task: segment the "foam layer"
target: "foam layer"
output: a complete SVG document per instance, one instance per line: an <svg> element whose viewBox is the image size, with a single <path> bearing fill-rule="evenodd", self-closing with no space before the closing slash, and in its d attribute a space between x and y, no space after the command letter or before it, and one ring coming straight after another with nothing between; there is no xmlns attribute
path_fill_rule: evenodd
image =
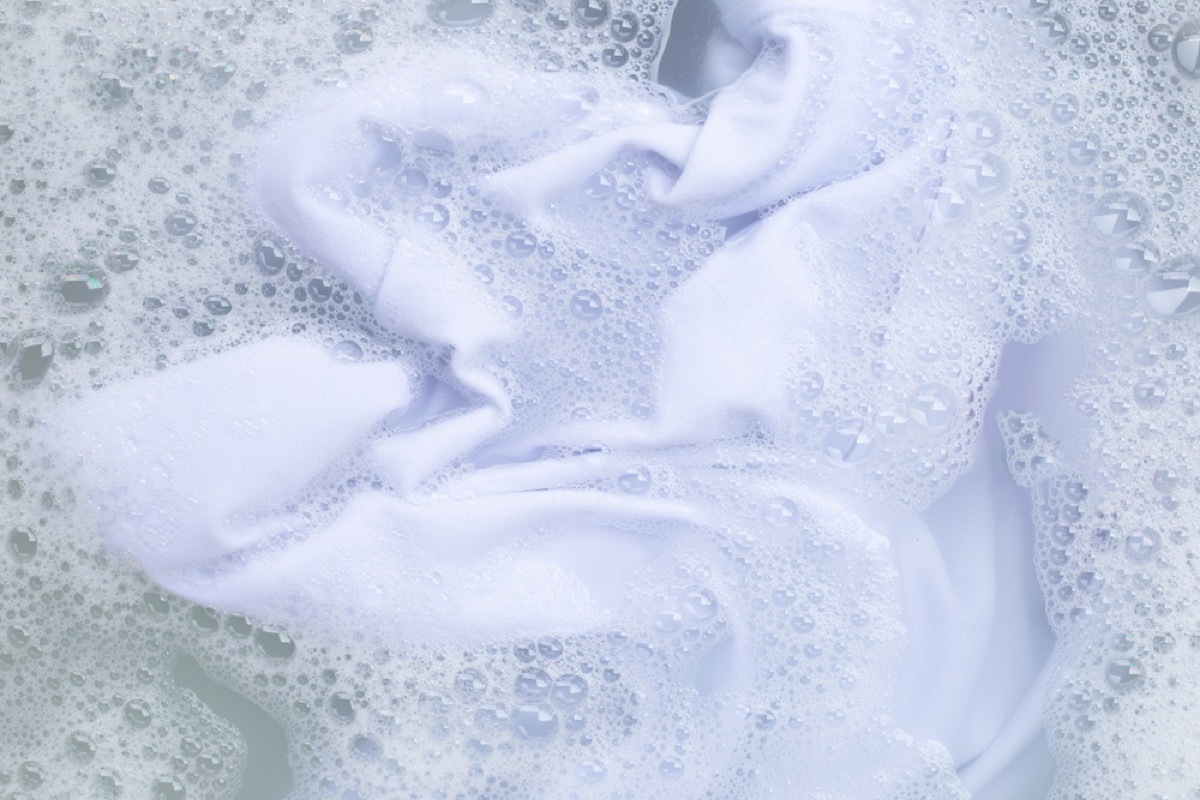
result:
<svg viewBox="0 0 1200 800"><path fill-rule="evenodd" d="M1032 500L1028 534L1057 655L1037 684L1039 644L998 694L985 679L994 649L958 672L964 719L995 695L1038 708L1057 767L1050 797L1192 796L1200 779L1187 759L1195 744L1195 413L1190 362L1196 345L1196 22L1182 12L1136 4L735 5L701 69L739 81L688 105L653 83L672 11L654 4L445 2L410 7L266 2L210 9L122 1L103 8L25 0L4 23L1 156L10 180L4 205L8 550L0 577L8 628L0 653L4 792L45 795L234 797L248 758L238 732L170 678L180 651L268 711L286 731L295 797L500 796L834 797L1005 796L1005 757L1041 735L1019 708L988 711L986 725L917 713L940 698L920 681L922 633L898 553L932 530L928 562L956 581L954 542L934 499L967 491L990 425L1001 434L1011 474ZM1067 402L1039 387L987 412L1003 347L1066 331L1084 344Z"/></svg>

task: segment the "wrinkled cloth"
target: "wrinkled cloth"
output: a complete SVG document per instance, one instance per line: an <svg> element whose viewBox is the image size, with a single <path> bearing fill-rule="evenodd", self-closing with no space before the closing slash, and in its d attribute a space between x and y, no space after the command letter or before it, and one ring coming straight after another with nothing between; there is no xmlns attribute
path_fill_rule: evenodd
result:
<svg viewBox="0 0 1200 800"><path fill-rule="evenodd" d="M663 338L655 411L651 420L549 427L493 448L515 417L511 395L490 364L495 350L514 339L518 325L447 252L438 237L409 226L400 237L330 201L323 187L365 172L378 156L373 130L431 131L462 148L518 141L527 132L502 119L506 96L395 76L357 88L323 109L276 132L265 152L253 200L290 241L361 292L379 323L398 335L449 348L449 383L418 377L405 362L337 363L317 345L290 338L268 339L106 389L66 413L60 445L110 547L131 553L157 584L201 603L270 620L374 624L407 641L480 643L555 633L605 631L638 614L629 587L668 573L679 552L722 558L706 532L726 524L722 512L693 499L597 490L591 482L615 477L649 456L670 463L672 448L687 448L687 469L729 432L730 417L785 418L792 391L782 368L794 349L815 346L829 312L819 299L829 282L860 279L837 255L901 187L915 185L924 154L904 151L875 166L854 139L861 125L869 75L849 54L866 50L867 3L747 0L722 6L726 33L751 52L772 44L741 76L711 97L704 124L680 123L645 101L612 100L602 122L563 123L546 97L536 126L554 128L567 145L479 179L482 191L533 222L554 223L555 201L623 153L653 153L668 165L652 171L648 195L659 206L696 210L716 220L787 200L786 205L721 248L658 309ZM762 498L785 493L820 517L851 519L860 546L890 542L891 556L870 567L885 585L897 575L908 649L888 695L901 730L947 748L968 790L983 798L1027 797L1046 790L1050 768L1041 730L1042 675L1053 648L1032 566L1032 529L1025 496L1009 479L996 435L981 438L976 466L925 513L884 517L805 487L747 480L746 491ZM349 458L369 464L387 488L349 494L318 516L297 511L297 499L320 489L322 475ZM753 684L754 636L735 633L734 658L695 678L697 686ZM989 407L1053 408L1062 386L1031 385L1012 370ZM1054 343L1006 357L1052 361L1051 374L1072 362L1066 350ZM482 87L506 85L496 66L475 68L468 60L456 69ZM544 449L602 442L569 455L537 458ZM473 465L428 490L428 480L463 462Z"/></svg>

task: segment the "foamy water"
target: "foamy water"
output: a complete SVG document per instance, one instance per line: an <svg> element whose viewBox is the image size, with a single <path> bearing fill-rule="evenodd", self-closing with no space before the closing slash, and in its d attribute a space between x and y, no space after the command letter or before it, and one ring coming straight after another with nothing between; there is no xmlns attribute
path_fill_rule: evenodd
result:
<svg viewBox="0 0 1200 800"><path fill-rule="evenodd" d="M1 16L5 368L6 549L0 579L7 638L0 645L0 792L17 797L968 797L1198 797L1197 700L1195 381L1200 262L1195 202L1200 9L1181 3L730 3L710 41L686 44L669 5L440 0L430 5L250 2L218 9L125 1L104 6L22 0Z"/></svg>

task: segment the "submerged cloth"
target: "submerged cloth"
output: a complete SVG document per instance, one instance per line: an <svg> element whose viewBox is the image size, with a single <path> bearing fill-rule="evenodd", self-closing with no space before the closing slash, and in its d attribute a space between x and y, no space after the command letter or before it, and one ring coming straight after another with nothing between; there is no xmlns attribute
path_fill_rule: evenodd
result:
<svg viewBox="0 0 1200 800"><path fill-rule="evenodd" d="M844 567L796 566L795 584L855 620L872 617L887 656L878 658L864 705L895 719L883 728L922 753L944 746L968 790L982 798L1031 797L1045 791L1051 769L1041 731L1042 673L1053 649L1032 567L1032 528L1025 497L1008 477L992 416L1002 407L1050 413L1063 387L1002 374L973 466L939 502L920 514L888 514L782 471L730 471L726 464L753 450L731 419L785 428L795 390L788 359L817 344L831 324L827 288L867 280L842 255L905 188L919 182L925 154L912 147L876 164L858 141L871 76L858 58L873 42L867 3L749 0L722 8L727 32L760 58L709 102L704 124L679 122L645 99L604 98L593 115L565 121L554 101L563 85L532 83L512 68L465 59L444 78L404 71L362 86L278 132L265 150L254 201L284 235L362 294L382 327L449 353L443 379L424 376L402 361L343 364L301 338L271 338L101 391L64 415L61 447L109 545L132 554L159 585L204 604L296 625L364 625L412 642L480 644L562 633L592 634L645 624L655 586L668 586L683 562L718 565L688 613L702 620L715 602L727 619L725 656L701 659L688 674L688 697L724 692L751 699L803 695L802 686L777 687L787 659L765 648L763 630L808 625L743 598L745 562L764 570L798 557L805 540L851 554ZM662 337L652 415L641 419L526 424L507 437L520 416L495 356L521 339L521 326L435 235L409 224L394 232L332 200L328 187L366 173L379 158L380 134L433 137L455 149L516 148L550 130L558 148L477 178L481 193L535 225L562 226L557 202L623 154L647 156L647 201L719 219L781 203L773 213L721 247L653 311ZM789 785L842 797L888 796L842 757L814 755ZM1070 348L1050 342L1011 356L1062 374ZM323 477L350 462L377 476L376 487L346 491ZM713 745L713 773L730 764L746 720L735 720L727 743ZM780 740L780 771L810 739ZM674 475L679 491L656 491L661 474ZM505 120L507 102L524 112Z"/></svg>

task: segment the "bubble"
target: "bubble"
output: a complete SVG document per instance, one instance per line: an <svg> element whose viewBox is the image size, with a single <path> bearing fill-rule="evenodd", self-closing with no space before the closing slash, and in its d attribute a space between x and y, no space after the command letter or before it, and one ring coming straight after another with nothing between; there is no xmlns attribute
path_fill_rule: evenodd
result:
<svg viewBox="0 0 1200 800"><path fill-rule="evenodd" d="M1055 99L1051 107L1051 115L1055 122L1062 124L1068 123L1072 121L1078 116L1079 110L1079 101L1076 96L1069 94L1065 94Z"/></svg>
<svg viewBox="0 0 1200 800"><path fill-rule="evenodd" d="M662 760L659 766L659 774L666 780L676 780L682 777L685 770L684 763L678 758L673 756Z"/></svg>
<svg viewBox="0 0 1200 800"><path fill-rule="evenodd" d="M1134 400L1141 408L1153 410L1159 408L1164 404L1166 397L1166 383L1163 379L1141 380L1134 387Z"/></svg>
<svg viewBox="0 0 1200 800"><path fill-rule="evenodd" d="M331 695L328 702L329 713L336 719L343 722L350 722L355 719L356 713L353 701L350 694L341 690Z"/></svg>
<svg viewBox="0 0 1200 800"><path fill-rule="evenodd" d="M168 775L164 775L155 779L152 786L152 797L156 800L184 800L186 797L186 788L180 779L174 776Z"/></svg>
<svg viewBox="0 0 1200 800"><path fill-rule="evenodd" d="M275 239L268 237L263 237L255 247L254 254L256 262L263 272L273 275L282 270L286 263L286 257L282 247Z"/></svg>
<svg viewBox="0 0 1200 800"><path fill-rule="evenodd" d="M1179 474L1173 469L1157 469L1152 480L1152 484L1157 491L1164 492L1169 492L1179 484Z"/></svg>
<svg viewBox="0 0 1200 800"><path fill-rule="evenodd" d="M220 622L218 612L214 609L208 607L196 606L191 609L188 615L193 625L198 629L207 632L213 632L218 630Z"/></svg>
<svg viewBox="0 0 1200 800"><path fill-rule="evenodd" d="M699 586L692 586L685 590L681 599L681 607L684 613L692 620L701 621L712 619L717 613L719 605L716 595L709 589Z"/></svg>
<svg viewBox="0 0 1200 800"><path fill-rule="evenodd" d="M415 221L434 231L444 230L448 226L450 219L450 211L442 204L425 204L414 210L413 217Z"/></svg>
<svg viewBox="0 0 1200 800"><path fill-rule="evenodd" d="M98 796L102 798L117 798L123 793L124 784L119 773L114 769L106 767L102 767L96 771L96 777L95 782Z"/></svg>
<svg viewBox="0 0 1200 800"><path fill-rule="evenodd" d="M468 667L458 672L454 680L454 689L462 699L469 701L477 701L485 695L489 683L486 677L479 669Z"/></svg>
<svg viewBox="0 0 1200 800"><path fill-rule="evenodd" d="M1071 29L1067 18L1059 12L1038 18L1033 25L1036 37L1043 43L1052 47L1058 47L1065 43L1069 37Z"/></svg>
<svg viewBox="0 0 1200 800"><path fill-rule="evenodd" d="M232 305L230 301L223 296L217 295L210 295L204 301L205 308L208 312L217 316L222 316L228 314L232 309Z"/></svg>
<svg viewBox="0 0 1200 800"><path fill-rule="evenodd" d="M571 312L576 317L585 321L593 321L599 318L604 311L600 295L593 291L584 289L574 293L570 301Z"/></svg>
<svg viewBox="0 0 1200 800"><path fill-rule="evenodd" d="M327 301L332 297L333 291L333 286L325 278L312 278L307 285L307 291L308 297L317 303L322 303Z"/></svg>
<svg viewBox="0 0 1200 800"><path fill-rule="evenodd" d="M1160 316L1173 319L1188 316L1200 308L1200 256L1190 255L1172 259L1162 265L1161 269L1148 279L1144 288L1144 297L1149 308Z"/></svg>
<svg viewBox="0 0 1200 800"><path fill-rule="evenodd" d="M101 74L97 80L97 91L102 106L107 109L113 109L123 106L132 97L134 90L132 85L118 76L111 74Z"/></svg>
<svg viewBox="0 0 1200 800"><path fill-rule="evenodd" d="M1165 24L1162 24L1151 27L1147 33L1147 42L1151 49L1157 52L1162 52L1168 50L1171 46L1173 37L1171 27Z"/></svg>
<svg viewBox="0 0 1200 800"><path fill-rule="evenodd" d="M45 780L45 776L42 765L36 762L31 761L21 762L18 768L18 774L22 784L27 788L31 789L35 789L41 786Z"/></svg>
<svg viewBox="0 0 1200 800"><path fill-rule="evenodd" d="M94 757L96 753L96 745L88 734L82 731L74 731L68 736L67 741L68 751L72 758L84 763L90 762Z"/></svg>
<svg viewBox="0 0 1200 800"><path fill-rule="evenodd" d="M109 284L106 276L102 270L84 265L76 265L80 267L63 274L59 279L59 292L64 301L70 305L80 307L99 305L109 294Z"/></svg>
<svg viewBox="0 0 1200 800"><path fill-rule="evenodd" d="M854 465L860 463L869 457L874 448L875 441L871 428L864 419L845 419L829 429L822 442L822 450L829 461L838 465Z"/></svg>
<svg viewBox="0 0 1200 800"><path fill-rule="evenodd" d="M107 186L113 182L117 176L116 164L108 160L101 159L89 162L84 171L85 177L88 183L93 186L100 187Z"/></svg>
<svg viewBox="0 0 1200 800"><path fill-rule="evenodd" d="M584 183L582 189L585 196L593 200L601 201L611 198L616 188L616 178L609 172L600 172L588 178Z"/></svg>
<svg viewBox="0 0 1200 800"><path fill-rule="evenodd" d="M608 18L609 6L607 0L573 0L574 17L580 24L586 27L594 27L600 25Z"/></svg>
<svg viewBox="0 0 1200 800"><path fill-rule="evenodd" d="M167 233L176 236L182 236L191 232L196 226L198 221L194 214L189 211L183 209L174 211L167 215L164 221L164 228Z"/></svg>
<svg viewBox="0 0 1200 800"><path fill-rule="evenodd" d="M906 411L900 408L888 407L879 410L873 417L873 425L876 431L887 436L899 436L908 429L908 415Z"/></svg>
<svg viewBox="0 0 1200 800"><path fill-rule="evenodd" d="M296 643L289 635L282 631L274 629L264 628L255 634L254 640L259 651L270 658L282 660L290 659L296 653Z"/></svg>
<svg viewBox="0 0 1200 800"><path fill-rule="evenodd" d="M543 699L549 691L552 683L551 677L546 671L539 668L527 668L517 675L514 686L514 692L519 699L525 701L534 701Z"/></svg>
<svg viewBox="0 0 1200 800"><path fill-rule="evenodd" d="M1191 79L1200 79L1200 20L1193 20L1182 26L1176 34L1171 45L1172 56L1175 64L1180 73Z"/></svg>
<svg viewBox="0 0 1200 800"><path fill-rule="evenodd" d="M1091 593L1099 590L1104 585L1104 577L1100 572L1092 570L1088 570L1080 573L1077 577L1077 585L1080 590Z"/></svg>
<svg viewBox="0 0 1200 800"><path fill-rule="evenodd" d="M576 767L575 772L577 779L584 783L593 784L601 782L607 777L607 768L603 761L596 759L589 759L579 763Z"/></svg>
<svg viewBox="0 0 1200 800"><path fill-rule="evenodd" d="M561 657L564 652L564 647L562 641L556 637L549 636L540 638L537 642L537 649L540 656L549 660L555 660Z"/></svg>
<svg viewBox="0 0 1200 800"><path fill-rule="evenodd" d="M152 719L152 713L149 705L146 701L138 699L132 699L127 702L124 707L124 717L133 726L139 728L148 726Z"/></svg>
<svg viewBox="0 0 1200 800"><path fill-rule="evenodd" d="M940 222L952 222L964 219L969 214L969 205L966 196L954 185L946 183L940 179L935 179L922 190L921 197L922 203L929 219Z"/></svg>
<svg viewBox="0 0 1200 800"><path fill-rule="evenodd" d="M40 381L49 370L53 360L56 348L54 340L49 334L33 331L29 331L20 335L8 348L7 352L12 354L11 377L20 384L33 385Z"/></svg>
<svg viewBox="0 0 1200 800"><path fill-rule="evenodd" d="M506 239L505 244L505 249L508 254L515 258L523 258L527 257L536 251L538 243L537 237L525 231L518 231L510 234Z"/></svg>
<svg viewBox="0 0 1200 800"><path fill-rule="evenodd" d="M1130 692L1140 687L1144 681L1144 671L1141 661L1135 657L1117 659L1109 663L1105 672L1106 682L1113 688L1120 692Z"/></svg>
<svg viewBox="0 0 1200 800"><path fill-rule="evenodd" d="M599 98L598 92L592 88L583 88L576 91L560 95L553 101L558 119L563 122L576 122L586 117L594 111ZM614 180L610 173L601 172L600 176L609 176L603 180Z"/></svg>
<svg viewBox="0 0 1200 800"><path fill-rule="evenodd" d="M636 15L628 11L615 16L610 23L610 34L613 40L620 43L628 43L634 40L640 28Z"/></svg>
<svg viewBox="0 0 1200 800"><path fill-rule="evenodd" d="M492 0L437 0L429 6L429 12L434 21L443 26L455 28L475 27L481 25L492 16L494 9Z"/></svg>
<svg viewBox="0 0 1200 800"><path fill-rule="evenodd" d="M785 497L775 497L765 502L762 508L761 515L764 521L772 527L781 528L794 527L799 521L799 509L793 501Z"/></svg>
<svg viewBox="0 0 1200 800"><path fill-rule="evenodd" d="M993 153L985 153L978 157L963 161L957 171L959 182L967 192L980 197L988 197L996 194L1003 189L1007 179L1008 171L1003 159Z"/></svg>
<svg viewBox="0 0 1200 800"><path fill-rule="evenodd" d="M613 68L621 67L628 63L630 54L627 48L619 44L612 44L601 50L601 61L605 66Z"/></svg>
<svg viewBox="0 0 1200 800"><path fill-rule="evenodd" d="M978 110L965 114L962 129L967 141L973 146L979 148L988 148L994 146L1001 140L1002 130L1000 123L994 114L986 111Z"/></svg>
<svg viewBox="0 0 1200 800"><path fill-rule="evenodd" d="M1074 138L1069 142L1067 151L1068 159L1071 163L1081 167L1094 163L1100 151L1100 143L1096 137L1088 135Z"/></svg>
<svg viewBox="0 0 1200 800"><path fill-rule="evenodd" d="M1144 527L1129 533L1125 540L1125 553L1128 559L1135 563L1145 563L1152 559L1159 549L1161 542L1161 536L1154 528Z"/></svg>
<svg viewBox="0 0 1200 800"><path fill-rule="evenodd" d="M512 318L516 319L522 317L524 309L523 303L516 297L512 295L506 295L501 298L502 306L507 314Z"/></svg>
<svg viewBox="0 0 1200 800"><path fill-rule="evenodd" d="M134 269L140 262L141 258L137 249L129 246L120 246L112 249L106 258L105 263L109 270L115 273L123 273Z"/></svg>
<svg viewBox="0 0 1200 800"><path fill-rule="evenodd" d="M955 406L954 396L950 389L938 383L929 383L918 387L909 400L908 404L909 416L917 424L925 428L935 430L945 428L953 418Z"/></svg>
<svg viewBox="0 0 1200 800"><path fill-rule="evenodd" d="M1006 252L1017 254L1024 252L1029 248L1033 235L1031 227L1026 222L1018 222L1006 228L1001 233L1001 246Z"/></svg>
<svg viewBox="0 0 1200 800"><path fill-rule="evenodd" d="M1089 218L1091 229L1105 239L1113 241L1122 241L1134 238L1144 226L1148 218L1148 210L1143 200L1138 196L1128 192L1116 192L1104 196L1094 205Z"/></svg>
<svg viewBox="0 0 1200 800"><path fill-rule="evenodd" d="M379 741L374 737L366 734L359 734L352 737L349 744L349 751L355 756L363 759L370 760L378 758L383 752L383 747Z"/></svg>
<svg viewBox="0 0 1200 800"><path fill-rule="evenodd" d="M543 703L521 705L515 711L512 716L514 726L520 735L526 738L535 739L548 738L554 734L558 726L558 718L556 713L550 705Z"/></svg>
<svg viewBox="0 0 1200 800"><path fill-rule="evenodd" d="M351 24L343 27L338 31L334 38L336 49L345 54L351 55L364 52L372 46L374 39L372 29L364 24Z"/></svg>
<svg viewBox="0 0 1200 800"><path fill-rule="evenodd" d="M555 680L550 692L550 696L553 703L563 708L572 709L578 707L586 700L588 693L588 683L582 676L569 673L561 676Z"/></svg>
<svg viewBox="0 0 1200 800"><path fill-rule="evenodd" d="M29 559L36 555L38 544L38 538L32 529L27 527L16 527L9 532L8 543L11 551L18 559Z"/></svg>
<svg viewBox="0 0 1200 800"><path fill-rule="evenodd" d="M1159 251L1154 245L1149 243L1134 242L1117 246L1112 252L1110 263L1114 272L1124 275L1138 275L1146 273L1158 265L1161 259Z"/></svg>
<svg viewBox="0 0 1200 800"><path fill-rule="evenodd" d="M344 362L352 362L361 359L363 355L363 348L357 343L350 340L344 340L335 344L330 351L333 356L337 361Z"/></svg>
<svg viewBox="0 0 1200 800"><path fill-rule="evenodd" d="M816 399L822 394L824 387L824 379L820 373L814 371L810 371L803 374L800 378L798 386L799 391L802 398L807 401L811 401Z"/></svg>
<svg viewBox="0 0 1200 800"><path fill-rule="evenodd" d="M0 118L0 144L4 144L11 140L15 132L15 129L12 123L6 119Z"/></svg>
<svg viewBox="0 0 1200 800"><path fill-rule="evenodd" d="M219 90L228 84L232 79L237 70L236 65L230 62L225 62L214 65L203 72L200 81L201 86L205 89L211 91Z"/></svg>
<svg viewBox="0 0 1200 800"><path fill-rule="evenodd" d="M621 492L636 495L645 494L651 486L651 475L649 470L643 466L634 470L623 473L617 478L617 485Z"/></svg>

